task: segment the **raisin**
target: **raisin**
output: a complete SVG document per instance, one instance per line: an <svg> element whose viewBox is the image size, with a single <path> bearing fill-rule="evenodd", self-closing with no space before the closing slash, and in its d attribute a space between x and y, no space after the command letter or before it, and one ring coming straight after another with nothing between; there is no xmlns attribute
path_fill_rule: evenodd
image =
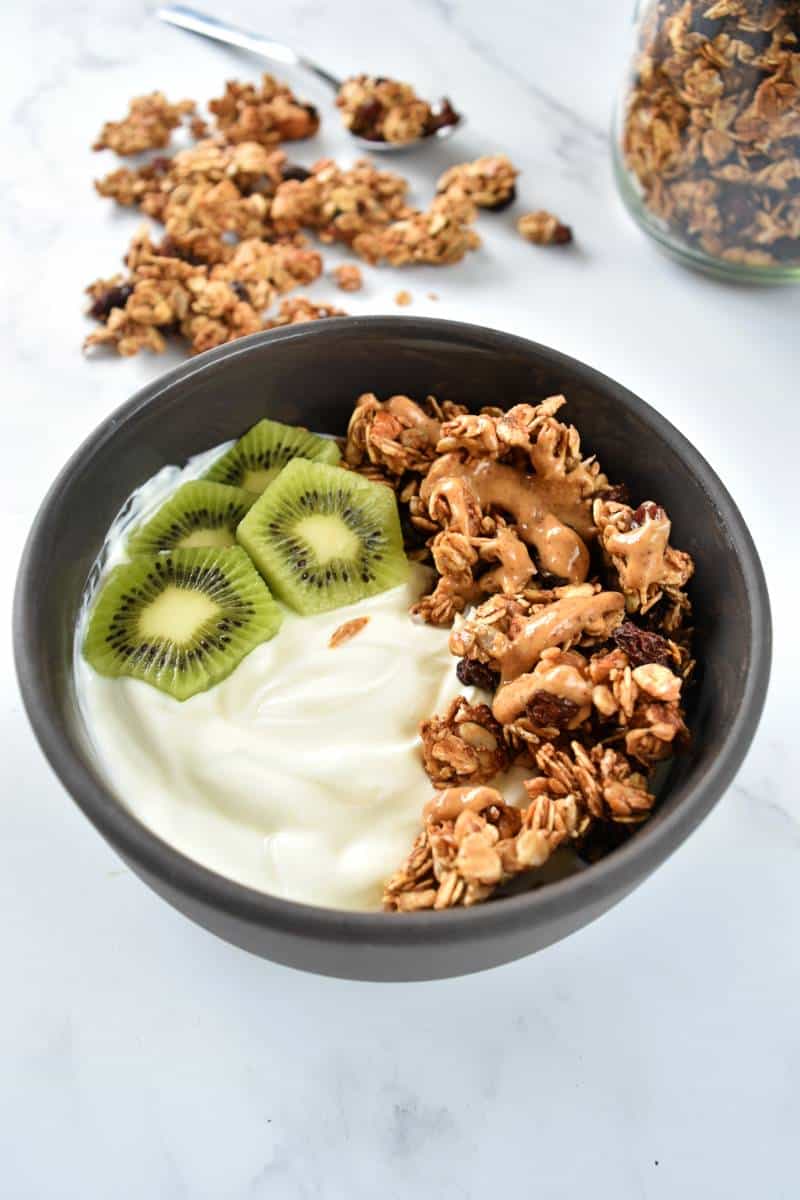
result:
<svg viewBox="0 0 800 1200"><path fill-rule="evenodd" d="M512 185L507 195L493 204L485 206L487 211L498 212L504 211L512 205L516 199L517 195L516 185Z"/></svg>
<svg viewBox="0 0 800 1200"><path fill-rule="evenodd" d="M298 164L287 163L281 169L281 176L284 181L293 180L302 182L310 177L310 172L305 168Z"/></svg>
<svg viewBox="0 0 800 1200"><path fill-rule="evenodd" d="M445 97L441 100L439 109L436 113L431 113L426 124L425 131L425 136L429 136L437 132L439 129L457 125L461 119L460 115L453 107L449 99Z"/></svg>
<svg viewBox="0 0 800 1200"><path fill-rule="evenodd" d="M631 831L629 827L623 824L601 821L592 821L587 830L580 839L576 847L578 856L586 863L594 863L611 853L625 843L630 836Z"/></svg>
<svg viewBox="0 0 800 1200"><path fill-rule="evenodd" d="M176 319L170 322L157 326L156 327L163 336L167 337L177 335L180 331L181 326L180 321Z"/></svg>
<svg viewBox="0 0 800 1200"><path fill-rule="evenodd" d="M355 112L351 126L351 132L368 140L383 141L383 135L379 132L378 125L383 112L381 104L375 99L360 106Z"/></svg>
<svg viewBox="0 0 800 1200"><path fill-rule="evenodd" d="M526 714L536 727L542 728L553 727L561 730L566 728L579 712L579 706L574 702L543 690L534 693L526 708Z"/></svg>
<svg viewBox="0 0 800 1200"><path fill-rule="evenodd" d="M91 316L103 322L107 321L112 308L124 308L127 300L133 292L133 286L125 284L110 288L95 299L89 311Z"/></svg>
<svg viewBox="0 0 800 1200"><path fill-rule="evenodd" d="M474 686L493 693L499 684L500 675L486 664L473 659L461 658L457 665L457 676L460 682L466 686Z"/></svg>
<svg viewBox="0 0 800 1200"><path fill-rule="evenodd" d="M757 200L750 191L739 188L732 188L724 193L720 198L718 204L723 223L726 229L736 231L741 230L751 225L759 210L759 205Z"/></svg>
<svg viewBox="0 0 800 1200"><path fill-rule="evenodd" d="M658 634L642 629L630 620L625 620L612 632L612 638L616 645L627 654L631 666L639 666L651 663L667 666L672 665L673 659L667 640Z"/></svg>
<svg viewBox="0 0 800 1200"><path fill-rule="evenodd" d="M250 295L245 285L236 279L229 284L232 290L239 300L250 303Z"/></svg>

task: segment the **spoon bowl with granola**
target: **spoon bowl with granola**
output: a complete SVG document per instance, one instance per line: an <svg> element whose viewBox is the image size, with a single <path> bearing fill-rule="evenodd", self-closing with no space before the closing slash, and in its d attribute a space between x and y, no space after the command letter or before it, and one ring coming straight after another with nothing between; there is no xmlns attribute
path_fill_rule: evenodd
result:
<svg viewBox="0 0 800 1200"><path fill-rule="evenodd" d="M162 21L202 36L250 51L271 62L303 68L336 92L335 103L341 114L343 123L355 142L365 150L390 153L410 149L428 139L445 140L463 127L464 119L445 96L435 105L420 97L410 84L384 76L362 73L341 80L325 68L289 47L263 35L243 30L185 5L176 4L159 7L157 14Z"/></svg>
<svg viewBox="0 0 800 1200"><path fill-rule="evenodd" d="M674 851L724 794L756 730L769 674L771 616L759 559L736 505L705 460L663 417L621 386L571 358L511 335L448 321L369 316L273 330L213 350L157 380L101 425L67 465L42 506L20 568L15 615L16 658L26 707L45 753L73 798L134 871L174 906L225 939L279 962L329 975L386 980L437 978L484 969L543 948L614 906Z"/></svg>

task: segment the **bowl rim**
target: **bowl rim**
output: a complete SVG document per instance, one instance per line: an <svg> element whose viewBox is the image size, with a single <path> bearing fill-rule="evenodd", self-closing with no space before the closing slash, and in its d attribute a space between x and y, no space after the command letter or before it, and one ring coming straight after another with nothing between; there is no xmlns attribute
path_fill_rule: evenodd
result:
<svg viewBox="0 0 800 1200"><path fill-rule="evenodd" d="M291 935L324 941L398 946L487 939L534 923L567 917L609 897L619 897L666 858L707 815L733 779L752 741L763 709L771 664L772 625L765 577L753 539L732 497L704 457L664 416L615 380L567 355L520 336L483 326L437 318L389 315L347 317L256 333L181 363L140 388L129 400L110 413L78 447L55 478L36 514L20 561L14 598L13 625L15 663L24 706L41 749L62 784L87 817L120 854L171 889L240 921ZM404 340L430 336L498 353L511 350L569 373L614 398L624 411L636 411L672 446L704 490L724 526L744 577L751 618L750 661L739 707L716 756L673 811L644 826L633 839L587 869L533 891L474 908L415 913L412 920L398 920L383 912L331 909L283 898L239 884L186 856L149 829L106 787L93 777L59 720L57 709L37 670L36 628L28 598L38 587L48 564L44 552L47 529L59 519L61 493L78 470L142 410L197 374L224 370L226 363L278 342L368 334Z"/></svg>

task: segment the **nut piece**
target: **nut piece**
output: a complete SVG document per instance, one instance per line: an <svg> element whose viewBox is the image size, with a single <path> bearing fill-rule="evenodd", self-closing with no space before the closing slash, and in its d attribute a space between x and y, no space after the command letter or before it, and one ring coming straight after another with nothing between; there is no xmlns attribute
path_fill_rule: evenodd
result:
<svg viewBox="0 0 800 1200"><path fill-rule="evenodd" d="M558 218L544 210L540 210L522 215L517 222L517 230L523 238L537 245L562 245L573 241L573 235L570 227L560 222Z"/></svg>
<svg viewBox="0 0 800 1200"><path fill-rule="evenodd" d="M454 782L469 783L485 783L508 767L508 757L501 729L487 705L470 706L463 696L453 700L443 716L435 716L421 723L420 732L425 770L437 788L450 787Z"/></svg>
<svg viewBox="0 0 800 1200"><path fill-rule="evenodd" d="M350 640L363 630L369 622L370 618L367 616L362 616L345 622L336 629L329 640L329 648L334 649Z"/></svg>
<svg viewBox="0 0 800 1200"><path fill-rule="evenodd" d="M123 156L135 154L150 149L163 148L168 144L172 130L179 125L183 116L194 112L195 102L187 99L172 105L161 91L155 91L150 94L132 98L127 116L121 120L105 122L92 150L108 148Z"/></svg>

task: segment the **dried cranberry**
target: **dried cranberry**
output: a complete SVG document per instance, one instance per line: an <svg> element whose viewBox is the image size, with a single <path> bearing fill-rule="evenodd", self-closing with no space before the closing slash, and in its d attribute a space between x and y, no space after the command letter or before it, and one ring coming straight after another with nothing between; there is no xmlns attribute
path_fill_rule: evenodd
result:
<svg viewBox="0 0 800 1200"><path fill-rule="evenodd" d="M561 730L567 728L579 711L579 706L574 702L543 690L534 693L526 708L526 714L538 728L554 727Z"/></svg>
<svg viewBox="0 0 800 1200"><path fill-rule="evenodd" d="M125 284L110 288L95 299L89 311L91 316L103 322L107 321L112 308L124 308L127 300L133 292L133 286Z"/></svg>
<svg viewBox="0 0 800 1200"><path fill-rule="evenodd" d="M663 520L666 516L665 510L653 501L644 501L634 512L632 518L632 523L634 527L638 527L644 524L648 520Z"/></svg>
<svg viewBox="0 0 800 1200"><path fill-rule="evenodd" d="M166 337L177 335L180 331L180 321L176 320L157 326L157 328L162 335Z"/></svg>
<svg viewBox="0 0 800 1200"><path fill-rule="evenodd" d="M293 180L302 182L310 177L310 172L305 168L298 164L287 163L281 169L281 176L284 181Z"/></svg>
<svg viewBox="0 0 800 1200"><path fill-rule="evenodd" d="M612 639L620 649L626 653L632 667L653 663L669 667L673 661L667 640L660 635L643 629L631 621L626 619L612 633Z"/></svg>
<svg viewBox="0 0 800 1200"><path fill-rule="evenodd" d="M460 682L466 686L474 686L492 693L496 690L500 679L499 673L495 671L486 664L473 659L461 658L457 665L457 676Z"/></svg>

